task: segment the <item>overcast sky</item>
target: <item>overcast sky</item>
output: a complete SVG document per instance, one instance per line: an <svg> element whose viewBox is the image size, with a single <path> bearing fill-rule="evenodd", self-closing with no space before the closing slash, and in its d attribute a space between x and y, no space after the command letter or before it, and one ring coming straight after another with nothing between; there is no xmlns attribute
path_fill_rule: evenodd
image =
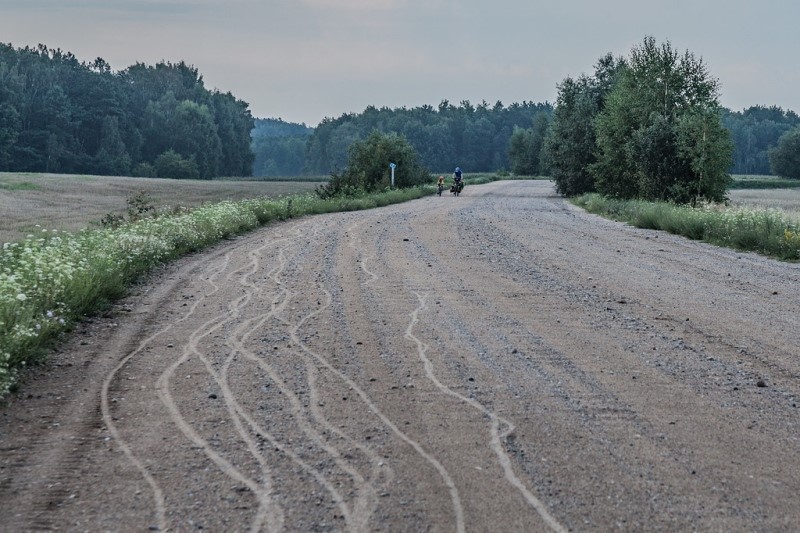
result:
<svg viewBox="0 0 800 533"><path fill-rule="evenodd" d="M648 35L703 58L713 76L721 80L721 104L737 111L755 104L774 105L800 112L800 0L549 0L153 0L0 0L0 41L20 47L42 44L74 53L82 62L101 57L119 71L137 62L184 61L197 67L208 88L228 92L249 103L254 117L274 117L315 126L322 118L363 111L367 105L395 107L437 106L441 100L481 102L555 101L557 84L566 77L592 72L596 60L607 52L625 56Z"/></svg>

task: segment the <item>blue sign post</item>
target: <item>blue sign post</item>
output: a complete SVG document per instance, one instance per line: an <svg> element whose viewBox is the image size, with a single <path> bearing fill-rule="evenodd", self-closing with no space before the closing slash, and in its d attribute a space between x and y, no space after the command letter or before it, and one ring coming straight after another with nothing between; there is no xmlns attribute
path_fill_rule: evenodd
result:
<svg viewBox="0 0 800 533"><path fill-rule="evenodd" d="M391 170L391 187L394 188L395 176L395 169L397 165L393 162L392 161L389 165L389 166Z"/></svg>

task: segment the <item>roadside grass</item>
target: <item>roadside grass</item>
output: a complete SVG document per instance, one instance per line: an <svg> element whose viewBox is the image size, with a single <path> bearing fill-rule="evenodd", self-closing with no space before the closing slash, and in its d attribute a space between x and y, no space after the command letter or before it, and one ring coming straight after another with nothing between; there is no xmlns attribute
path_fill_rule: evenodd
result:
<svg viewBox="0 0 800 533"><path fill-rule="evenodd" d="M611 199L592 193L573 198L572 202L590 212L642 228L661 230L717 245L744 251L750 251L786 261L800 261L800 217L781 209L759 206L727 206L720 204L705 204L695 207L666 203Z"/></svg>
<svg viewBox="0 0 800 533"><path fill-rule="evenodd" d="M476 185L489 183L501 179L506 179L498 177L496 174L482 173L476 173L464 177L464 186L472 185Z"/></svg>
<svg viewBox="0 0 800 533"><path fill-rule="evenodd" d="M505 180L551 180L552 178L548 176L515 175L504 171L496 172L482 172L465 174L464 179L466 185L471 185L484 184L496 181ZM452 173L444 172L435 172L431 174L432 181L435 182L437 177L441 175L446 178L447 183L452 182Z"/></svg>
<svg viewBox="0 0 800 533"><path fill-rule="evenodd" d="M114 227L88 229L74 233L40 229L37 234L18 241L4 243L0 252L0 399L12 389L21 369L42 359L54 340L83 316L97 313L110 303L124 295L131 283L160 264L271 222L312 214L368 209L406 201L433 194L436 189L432 185L418 188L391 190L356 197L321 199L312 194L301 194L277 198L264 197L220 202L189 209L175 209L173 215L163 214Z"/></svg>

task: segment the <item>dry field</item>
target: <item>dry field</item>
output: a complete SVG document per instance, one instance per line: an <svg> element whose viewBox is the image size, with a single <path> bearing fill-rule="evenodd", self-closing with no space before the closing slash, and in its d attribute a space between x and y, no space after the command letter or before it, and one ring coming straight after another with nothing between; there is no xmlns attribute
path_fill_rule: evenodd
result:
<svg viewBox="0 0 800 533"><path fill-rule="evenodd" d="M728 195L734 205L755 207L776 208L781 209L795 216L800 218L800 188L792 189L749 189L729 190Z"/></svg>
<svg viewBox="0 0 800 533"><path fill-rule="evenodd" d="M225 200L236 200L258 196L278 196L313 190L317 182L305 182L172 180L165 179L22 173L0 173L0 242L7 242L21 239L44 228L72 231L98 225L101 218L108 213L123 214L127 208L127 199L141 191L148 193L156 207L193 206Z"/></svg>

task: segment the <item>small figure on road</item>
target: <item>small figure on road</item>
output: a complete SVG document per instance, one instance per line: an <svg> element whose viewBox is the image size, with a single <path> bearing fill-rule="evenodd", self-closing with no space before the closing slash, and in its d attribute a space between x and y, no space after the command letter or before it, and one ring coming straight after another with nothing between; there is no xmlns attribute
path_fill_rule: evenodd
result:
<svg viewBox="0 0 800 533"><path fill-rule="evenodd" d="M444 176L440 175L438 178L437 183L437 193L440 197L444 188L445 180Z"/></svg>
<svg viewBox="0 0 800 533"><path fill-rule="evenodd" d="M460 167L456 167L453 176L454 182L451 188L451 192L458 196L463 188L462 171Z"/></svg>

